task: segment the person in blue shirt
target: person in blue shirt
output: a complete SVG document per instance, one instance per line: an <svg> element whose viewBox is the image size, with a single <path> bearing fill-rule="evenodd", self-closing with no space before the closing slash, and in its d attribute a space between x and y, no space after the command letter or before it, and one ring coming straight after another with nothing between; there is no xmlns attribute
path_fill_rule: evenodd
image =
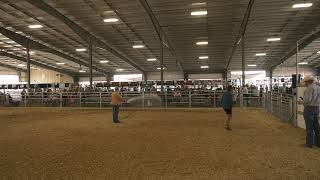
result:
<svg viewBox="0 0 320 180"><path fill-rule="evenodd" d="M224 128L227 130L233 130L230 128L230 124L232 116L233 97L232 93L233 89L233 87L232 86L228 86L227 90L228 91L224 93L222 97L221 102L223 108L227 115L227 118L224 124Z"/></svg>

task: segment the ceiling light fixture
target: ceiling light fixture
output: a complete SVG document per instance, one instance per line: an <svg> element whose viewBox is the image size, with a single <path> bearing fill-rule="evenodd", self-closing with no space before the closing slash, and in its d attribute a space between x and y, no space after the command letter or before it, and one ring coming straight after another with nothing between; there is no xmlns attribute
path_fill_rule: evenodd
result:
<svg viewBox="0 0 320 180"><path fill-rule="evenodd" d="M307 62L301 62L297 64L301 65L307 65L309 63Z"/></svg>
<svg viewBox="0 0 320 180"><path fill-rule="evenodd" d="M137 49L144 48L146 46L142 45L133 45L132 48Z"/></svg>
<svg viewBox="0 0 320 180"><path fill-rule="evenodd" d="M105 64L109 62L110 61L105 60L104 61L100 61L101 64Z"/></svg>
<svg viewBox="0 0 320 180"><path fill-rule="evenodd" d="M205 59L209 59L209 57L207 56L200 56L199 59L201 60Z"/></svg>
<svg viewBox="0 0 320 180"><path fill-rule="evenodd" d="M208 45L208 41L202 41L195 43L200 46L203 45Z"/></svg>
<svg viewBox="0 0 320 180"><path fill-rule="evenodd" d="M80 48L75 50L78 52L83 52L88 50L84 48Z"/></svg>
<svg viewBox="0 0 320 180"><path fill-rule="evenodd" d="M208 69L210 67L206 65L207 66L200 66L201 69Z"/></svg>
<svg viewBox="0 0 320 180"><path fill-rule="evenodd" d="M117 22L120 20L116 18L109 18L102 20L107 23Z"/></svg>
<svg viewBox="0 0 320 180"><path fill-rule="evenodd" d="M295 4L291 7L294 8L305 8L310 7L314 4L312 3L298 3L300 4Z"/></svg>
<svg viewBox="0 0 320 180"><path fill-rule="evenodd" d="M18 64L18 67L25 67L27 65L23 64Z"/></svg>
<svg viewBox="0 0 320 180"><path fill-rule="evenodd" d="M317 54L320 54L320 51L318 51Z"/></svg>
<svg viewBox="0 0 320 180"><path fill-rule="evenodd" d="M55 63L58 65L65 65L65 63L59 62Z"/></svg>
<svg viewBox="0 0 320 180"><path fill-rule="evenodd" d="M253 64L249 64L248 67L256 67L258 65Z"/></svg>
<svg viewBox="0 0 320 180"><path fill-rule="evenodd" d="M125 70L123 69L116 69L117 72L121 72Z"/></svg>
<svg viewBox="0 0 320 180"><path fill-rule="evenodd" d="M194 6L207 5L207 3L206 2L202 2L200 3L193 3L190 5Z"/></svg>
<svg viewBox="0 0 320 180"><path fill-rule="evenodd" d="M268 37L267 42L271 42L280 41L282 39L280 38L274 37L276 38L269 38Z"/></svg>
<svg viewBox="0 0 320 180"><path fill-rule="evenodd" d="M85 73L87 71L83 70L79 70L79 73Z"/></svg>
<svg viewBox="0 0 320 180"><path fill-rule="evenodd" d="M44 26L37 24L33 24L35 25L29 25L28 27L32 29L36 29L41 28Z"/></svg>
<svg viewBox="0 0 320 180"><path fill-rule="evenodd" d="M257 53L256 56L266 56L268 54L264 53Z"/></svg>
<svg viewBox="0 0 320 180"><path fill-rule="evenodd" d="M192 14L190 15L195 16L204 16L208 14L207 11L194 11L190 13Z"/></svg>
<svg viewBox="0 0 320 180"><path fill-rule="evenodd" d="M157 61L157 59L155 58L151 58L147 59L147 61L152 62L153 61Z"/></svg>

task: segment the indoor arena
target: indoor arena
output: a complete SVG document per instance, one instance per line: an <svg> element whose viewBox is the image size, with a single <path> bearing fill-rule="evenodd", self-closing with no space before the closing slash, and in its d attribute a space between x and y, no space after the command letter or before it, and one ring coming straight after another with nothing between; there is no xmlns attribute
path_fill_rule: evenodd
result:
<svg viewBox="0 0 320 180"><path fill-rule="evenodd" d="M212 0L13 0L0 0L0 180L178 180L320 180L320 134L319 117L320 95L320 0L242 0L234 1Z"/></svg>

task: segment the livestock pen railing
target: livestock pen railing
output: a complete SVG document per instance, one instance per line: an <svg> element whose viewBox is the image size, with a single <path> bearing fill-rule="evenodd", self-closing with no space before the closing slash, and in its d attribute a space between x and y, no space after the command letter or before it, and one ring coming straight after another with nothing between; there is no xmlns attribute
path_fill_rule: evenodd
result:
<svg viewBox="0 0 320 180"><path fill-rule="evenodd" d="M110 106L111 102L111 92L39 92L33 92L27 93L20 93L12 94L9 96L4 97L1 104L14 106L35 107L101 107L101 108ZM194 108L198 107L200 108L207 107L221 107L221 100L223 91L184 91L152 92L148 91L134 92L121 92L123 99L128 100L134 98L140 99L139 103L130 104L125 102L122 106L127 107L133 106L146 108L151 107L155 107L150 96L151 95L158 96L161 102L157 107L167 108L174 107ZM248 94L247 96L235 93L234 96L234 100L235 106L258 107L263 107L263 103L264 99L263 95Z"/></svg>
<svg viewBox="0 0 320 180"><path fill-rule="evenodd" d="M264 104L265 109L273 115L277 117L285 122L289 123L295 126L297 126L296 113L296 96L289 94L285 94L273 92L265 94L265 106Z"/></svg>
<svg viewBox="0 0 320 180"><path fill-rule="evenodd" d="M155 107L160 108L216 108L221 107L221 99L224 91L197 91L189 90L187 91L149 92L142 91L138 92L121 92L122 96L126 101L135 98L139 100L132 103L124 103L122 107L151 108ZM1 104L8 106L33 107L79 107L84 108L88 107L102 108L111 106L111 92L29 92L24 93L12 94L9 96L1 96ZM251 94L244 95L240 93L234 93L234 107L251 107L264 108L277 117L292 124L296 124L295 117L295 96L287 94L273 93ZM161 103L155 103L153 97L158 97Z"/></svg>

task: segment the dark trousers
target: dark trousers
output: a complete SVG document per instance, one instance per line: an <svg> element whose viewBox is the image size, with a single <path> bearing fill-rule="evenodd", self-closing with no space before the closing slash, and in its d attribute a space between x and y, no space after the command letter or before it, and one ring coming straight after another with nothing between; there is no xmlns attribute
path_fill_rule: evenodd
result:
<svg viewBox="0 0 320 180"><path fill-rule="evenodd" d="M113 115L112 113L113 117L113 122L115 123L119 122L119 109L120 109L119 105L113 105L112 109L113 113L112 111Z"/></svg>
<svg viewBox="0 0 320 180"><path fill-rule="evenodd" d="M319 120L318 115L319 117L319 107L317 106L305 106L304 109L304 116L306 127L306 134L307 132L306 139L306 145L310 146L315 145L320 147L320 133Z"/></svg>

